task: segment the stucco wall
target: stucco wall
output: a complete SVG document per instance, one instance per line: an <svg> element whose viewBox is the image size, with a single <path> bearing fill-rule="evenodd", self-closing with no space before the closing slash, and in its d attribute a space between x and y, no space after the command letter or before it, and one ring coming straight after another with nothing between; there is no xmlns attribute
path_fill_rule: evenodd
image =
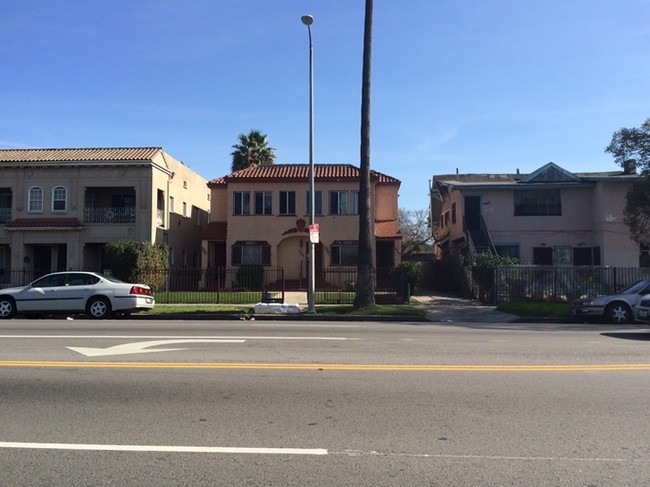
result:
<svg viewBox="0 0 650 487"><path fill-rule="evenodd" d="M117 240L128 240L174 244L193 252L199 252L202 228L196 226L191 217L191 206L195 206L201 210L201 227L205 225L209 209L209 194L206 180L166 154L160 153L151 161L132 162L118 161L69 162L3 165L0 169L0 187L11 189L12 195L11 221L21 218L35 219L76 218L83 226L78 229L49 229L45 223L35 228L6 229L3 224L0 228L0 244L11 245L10 267L30 266L34 260L34 245L52 246L55 254L57 246L66 245L66 268L79 269L97 265L100 253L93 246ZM89 188L105 188L109 193L111 188L135 193L135 222L99 223L84 222L85 200ZM164 193L165 210L168 211L169 195L173 195L180 206L185 200L188 205L188 217L179 222L165 215L163 227L157 225L158 188ZM28 211L28 189L36 185L43 189L43 211L38 213ZM67 208L63 211L52 211L52 190L56 185L67 188ZM88 249L88 258L83 257ZM57 265L54 258L52 265Z"/></svg>
<svg viewBox="0 0 650 487"><path fill-rule="evenodd" d="M629 237L628 227L623 223L623 210L629 182L604 181L579 187L561 187L562 216L514 216L514 189L506 188L454 188L443 204L442 214L451 210L452 203L456 203L457 217L455 224L450 223L443 233L448 233L451 241L463 238L464 196L477 196L481 198L481 213L494 243L508 245L519 245L521 263L533 263L533 247L601 247L601 264L613 266L638 266L639 247Z"/></svg>

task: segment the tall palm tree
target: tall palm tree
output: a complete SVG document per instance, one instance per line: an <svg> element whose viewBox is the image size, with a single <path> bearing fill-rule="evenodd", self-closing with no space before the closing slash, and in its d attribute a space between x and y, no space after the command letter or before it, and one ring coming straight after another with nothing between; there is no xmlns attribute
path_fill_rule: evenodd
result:
<svg viewBox="0 0 650 487"><path fill-rule="evenodd" d="M274 148L268 147L267 135L257 130L251 130L248 135L242 134L238 136L239 143L232 146L235 150L231 153L232 157L232 164L231 168L233 172L253 166L274 164L276 156Z"/></svg>
<svg viewBox="0 0 650 487"><path fill-rule="evenodd" d="M371 196L370 165L370 103L371 69L372 26L373 0L366 0L365 7L362 85L361 122L360 167L359 208L359 237L357 283L354 304L354 308L364 308L375 304L375 287L373 274L374 264L374 257L372 244L374 236L374 219Z"/></svg>

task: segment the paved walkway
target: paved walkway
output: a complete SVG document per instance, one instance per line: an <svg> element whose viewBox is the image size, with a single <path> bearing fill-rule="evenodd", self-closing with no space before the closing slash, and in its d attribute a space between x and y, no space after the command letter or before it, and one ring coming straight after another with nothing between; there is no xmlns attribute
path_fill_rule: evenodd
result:
<svg viewBox="0 0 650 487"><path fill-rule="evenodd" d="M498 311L495 306L486 306L474 301L450 296L436 295L419 295L412 298L428 307L426 316L429 321L440 322L474 322L497 323L506 323L515 321L519 318L514 315Z"/></svg>
<svg viewBox="0 0 650 487"><path fill-rule="evenodd" d="M503 323L512 322L518 319L517 316L498 311L495 306L486 306L474 301L450 296L427 294L423 295L413 296L413 299L421 303L427 307L427 320L437 322L474 322ZM285 292L285 303L290 304L298 304L304 309L307 305L307 292Z"/></svg>

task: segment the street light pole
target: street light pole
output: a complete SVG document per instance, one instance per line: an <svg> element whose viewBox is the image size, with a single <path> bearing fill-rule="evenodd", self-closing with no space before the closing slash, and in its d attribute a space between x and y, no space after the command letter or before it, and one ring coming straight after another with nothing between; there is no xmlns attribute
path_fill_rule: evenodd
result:
<svg viewBox="0 0 650 487"><path fill-rule="evenodd" d="M311 27L313 20L312 15L303 15L301 18L302 23L307 26L309 37L309 204L310 212L309 216L310 234L308 257L308 313L315 313L315 245L311 237L311 231L312 227L315 223L315 202L314 179L314 111L313 88L313 47Z"/></svg>

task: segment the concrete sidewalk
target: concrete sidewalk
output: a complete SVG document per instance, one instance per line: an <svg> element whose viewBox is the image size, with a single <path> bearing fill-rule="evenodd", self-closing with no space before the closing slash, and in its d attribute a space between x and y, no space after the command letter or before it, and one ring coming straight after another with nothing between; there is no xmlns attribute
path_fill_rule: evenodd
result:
<svg viewBox="0 0 650 487"><path fill-rule="evenodd" d="M518 316L498 311L495 306L487 306L475 301L451 296L429 294L425 294L411 297L415 300L424 305L427 309L426 320L434 322L475 322L498 323L507 323L519 320ZM285 292L285 303L298 304L303 308L307 306L307 292Z"/></svg>
<svg viewBox="0 0 650 487"><path fill-rule="evenodd" d="M420 295L411 297L415 300L423 304L427 309L426 317L428 321L437 322L474 322L497 323L509 323L518 320L518 316L498 311L495 306L486 306L474 301L456 297L439 295Z"/></svg>
<svg viewBox="0 0 650 487"><path fill-rule="evenodd" d="M228 315L208 312L179 314L133 315L136 319L173 319L204 320L227 319L235 320L250 319L274 320L323 321L371 321L416 322L473 323L510 323L519 320L518 316L498 311L495 306L487 306L471 300L450 296L431 294L413 296L414 300L422 304L426 309L426 317L416 316L339 315L315 314L267 314L245 315L236 314ZM304 310L307 306L307 294L303 292L286 292L285 297L285 304L297 304Z"/></svg>

